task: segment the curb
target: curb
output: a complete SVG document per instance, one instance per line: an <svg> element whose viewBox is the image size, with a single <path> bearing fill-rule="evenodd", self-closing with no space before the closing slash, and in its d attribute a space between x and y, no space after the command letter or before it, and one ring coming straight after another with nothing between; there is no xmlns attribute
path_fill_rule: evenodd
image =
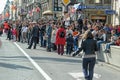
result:
<svg viewBox="0 0 120 80"><path fill-rule="evenodd" d="M106 66L116 70L119 71L120 71L120 67L107 63L98 61L98 64L102 66Z"/></svg>

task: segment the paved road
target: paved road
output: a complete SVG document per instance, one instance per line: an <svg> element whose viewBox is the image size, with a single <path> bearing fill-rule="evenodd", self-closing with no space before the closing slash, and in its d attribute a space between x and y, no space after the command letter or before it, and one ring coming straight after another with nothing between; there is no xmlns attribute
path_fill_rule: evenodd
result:
<svg viewBox="0 0 120 80"><path fill-rule="evenodd" d="M0 80L84 80L83 76L82 71L81 65L82 59L78 57L72 57L64 55L62 56L58 55L54 52L46 52L45 48L38 47L40 46L38 44L37 49L25 49L29 46L25 43L14 42L6 40L5 39L4 35L3 37L0 37L2 41L2 46L0 49L0 71L1 75L0 76ZM100 63L97 63L95 67L95 69L94 80L120 80L120 75L119 77L120 72L117 70L113 68L112 68Z"/></svg>

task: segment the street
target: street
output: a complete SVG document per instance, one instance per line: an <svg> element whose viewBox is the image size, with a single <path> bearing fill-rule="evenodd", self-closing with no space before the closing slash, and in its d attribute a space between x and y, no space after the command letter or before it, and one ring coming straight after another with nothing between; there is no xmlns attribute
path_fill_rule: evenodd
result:
<svg viewBox="0 0 120 80"><path fill-rule="evenodd" d="M0 37L2 41L2 45L0 48L0 71L1 75L0 76L0 80L84 80L84 77L82 73L82 59L79 57L73 57L65 55L61 56L54 52L47 52L45 48L41 48L38 44L37 46L37 49L25 49L28 47L27 43L14 42L7 40L5 35L1 36L3 37ZM98 62L97 64L96 62L94 78L93 80L120 80L120 75L119 77L120 71L117 70L113 68L107 66L103 64Z"/></svg>

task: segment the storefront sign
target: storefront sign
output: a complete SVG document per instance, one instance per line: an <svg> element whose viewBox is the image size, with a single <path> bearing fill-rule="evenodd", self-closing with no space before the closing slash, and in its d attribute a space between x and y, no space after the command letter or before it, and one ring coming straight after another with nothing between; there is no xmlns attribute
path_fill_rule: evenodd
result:
<svg viewBox="0 0 120 80"><path fill-rule="evenodd" d="M97 15L93 15L92 14L91 19L96 19L100 20L98 19L105 20L106 18L106 16L102 16L101 14L101 16Z"/></svg>
<svg viewBox="0 0 120 80"><path fill-rule="evenodd" d="M111 15L116 13L116 11L114 10L105 10L105 14L111 14Z"/></svg>
<svg viewBox="0 0 120 80"><path fill-rule="evenodd" d="M81 5L77 8L80 9L111 9L111 6L91 6L85 5Z"/></svg>

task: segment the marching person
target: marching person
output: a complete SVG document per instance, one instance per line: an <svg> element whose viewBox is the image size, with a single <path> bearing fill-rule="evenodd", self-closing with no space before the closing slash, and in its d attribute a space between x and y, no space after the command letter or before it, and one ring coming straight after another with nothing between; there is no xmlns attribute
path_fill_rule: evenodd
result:
<svg viewBox="0 0 120 80"><path fill-rule="evenodd" d="M94 67L96 62L96 56L95 51L98 51L97 47L97 43L96 40L93 39L93 35L92 34L89 30L85 32L84 36L84 40L82 41L81 46L73 55L74 57L76 55L83 50L84 53L83 56L82 66L85 79L86 80L92 80L93 78L94 71Z"/></svg>

